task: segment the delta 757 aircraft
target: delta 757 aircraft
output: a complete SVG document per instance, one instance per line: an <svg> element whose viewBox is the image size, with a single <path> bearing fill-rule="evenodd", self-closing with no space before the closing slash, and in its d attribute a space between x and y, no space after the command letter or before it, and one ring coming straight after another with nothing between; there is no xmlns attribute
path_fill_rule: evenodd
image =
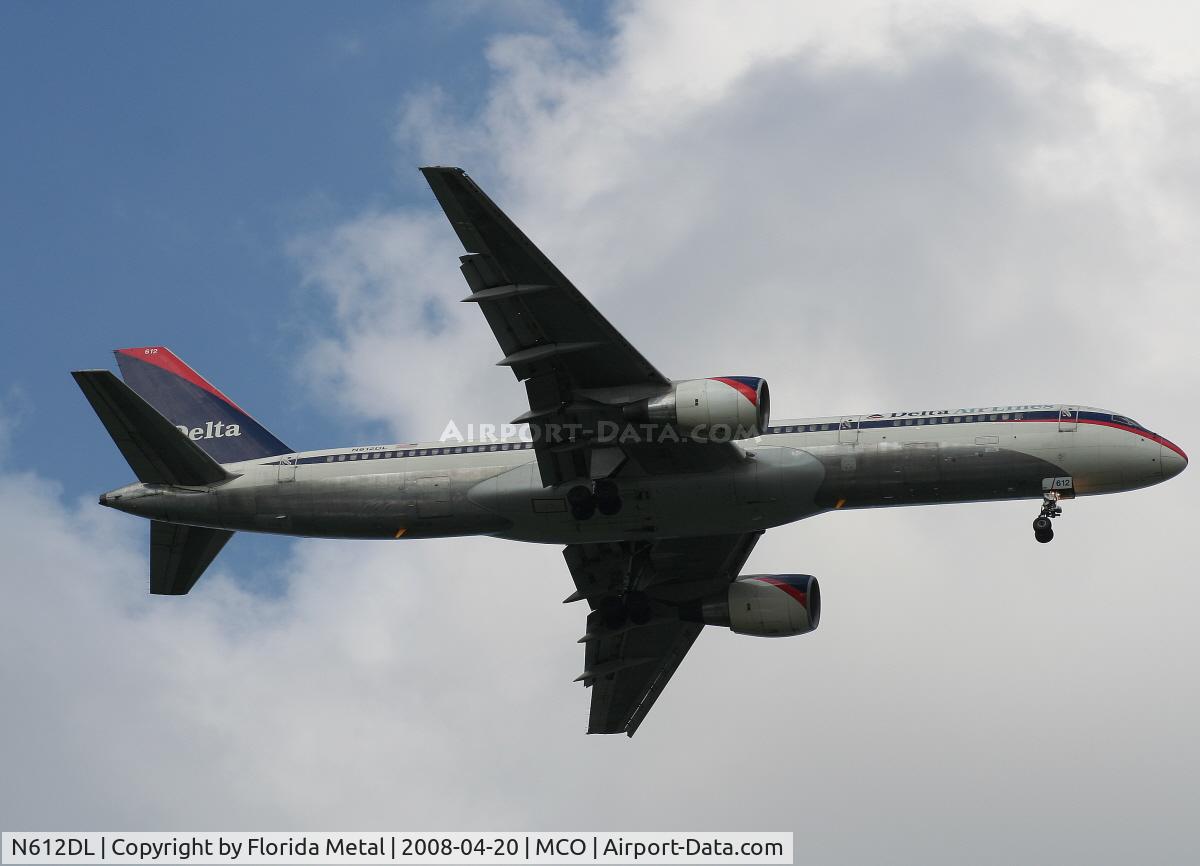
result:
<svg viewBox="0 0 1200 866"><path fill-rule="evenodd" d="M1122 414L1073 404L985 406L770 422L768 383L745 375L672 382L648 362L582 295L461 169L433 167L421 169L465 248L460 270L503 352L502 361L526 387L529 409L515 420L529 425L532 441L376 445L296 453L164 347L127 348L115 352L124 382L107 370L74 372L74 377L139 480L100 496L100 504L151 519L150 592L186 594L235 531L346 538L410 539L482 534L521 541L561 544L576 590L566 601L587 601L584 669L578 680L592 689L589 732L633 735L706 623L757 636L799 635L816 629L822 611L818 581L808 574L739 574L757 539L767 529L828 511L882 506L1027 498L1041 501L1034 537L1047 543L1064 498L1142 488L1174 477L1188 462L1182 449Z"/></svg>

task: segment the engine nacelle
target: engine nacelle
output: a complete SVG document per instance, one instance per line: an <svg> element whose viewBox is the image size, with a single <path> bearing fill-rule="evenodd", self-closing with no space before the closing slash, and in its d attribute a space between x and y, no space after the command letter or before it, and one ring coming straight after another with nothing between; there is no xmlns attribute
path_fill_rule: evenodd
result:
<svg viewBox="0 0 1200 866"><path fill-rule="evenodd" d="M741 575L730 584L727 591L705 600L685 618L713 625L726 626L736 633L756 636L775 637L798 635L813 631L819 625L821 606L818 580L810 575L789 574L769 575Z"/></svg>
<svg viewBox="0 0 1200 866"><path fill-rule="evenodd" d="M631 420L671 426L681 438L702 442L723 442L760 436L769 425L770 397L766 380L758 377L728 376L675 382L666 394L638 402L626 407L625 413Z"/></svg>

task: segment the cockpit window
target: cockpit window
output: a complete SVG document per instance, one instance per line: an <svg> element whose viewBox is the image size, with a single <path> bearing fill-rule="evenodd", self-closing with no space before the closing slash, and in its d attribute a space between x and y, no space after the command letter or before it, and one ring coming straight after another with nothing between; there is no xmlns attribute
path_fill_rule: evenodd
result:
<svg viewBox="0 0 1200 866"><path fill-rule="evenodd" d="M1112 418L1114 422L1139 429L1144 429L1139 423L1125 416L1114 414L1113 413Z"/></svg>

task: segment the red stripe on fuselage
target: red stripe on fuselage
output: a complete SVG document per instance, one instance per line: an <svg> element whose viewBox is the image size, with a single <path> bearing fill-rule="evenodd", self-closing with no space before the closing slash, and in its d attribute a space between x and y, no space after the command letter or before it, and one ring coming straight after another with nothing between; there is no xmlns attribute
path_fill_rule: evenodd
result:
<svg viewBox="0 0 1200 866"><path fill-rule="evenodd" d="M130 358L150 364L173 374L219 398L241 412L245 412L240 407L192 369L165 347L136 347L116 350L117 352Z"/></svg>
<svg viewBox="0 0 1200 866"><path fill-rule="evenodd" d="M1173 451L1186 461L1188 458L1181 448L1165 438L1147 430L1136 428L1113 421L1105 421L1093 419L1078 419L1051 418L1047 419L1011 419L1007 421L985 422L991 423L1069 423L1086 424L1109 427L1127 432L1149 440L1166 447Z"/></svg>

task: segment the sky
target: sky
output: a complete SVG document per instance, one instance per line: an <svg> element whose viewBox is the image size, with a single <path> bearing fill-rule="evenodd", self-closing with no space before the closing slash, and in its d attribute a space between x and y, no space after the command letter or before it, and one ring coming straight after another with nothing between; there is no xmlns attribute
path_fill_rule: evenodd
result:
<svg viewBox="0 0 1200 866"><path fill-rule="evenodd" d="M66 373L108 366L115 346L167 344L295 448L436 438L448 422L505 422L526 405L477 309L463 304L457 242L415 168L431 163L463 165L638 349L672 378L741 374L767 377L778 418L979 405L1070 402L1111 408L1195 451L1200 263L1200 87L1196 14L1172 4L1002 3L679 4L4 4L0 9L0 194L1 380L0 393L0 824L4 828L793 830L798 858L810 863L1180 863L1191 853L1200 782L1195 482L1191 471L1156 489L1067 502L1052 545L1032 540L1033 502L834 513L766 533L746 571L815 573L823 582L823 623L811 636L767 642L707 628L636 737L585 737L588 695L578 684L582 619L559 548L484 539L386 543L237 537L187 598L147 597L147 525L94 502L131 475Z"/></svg>

